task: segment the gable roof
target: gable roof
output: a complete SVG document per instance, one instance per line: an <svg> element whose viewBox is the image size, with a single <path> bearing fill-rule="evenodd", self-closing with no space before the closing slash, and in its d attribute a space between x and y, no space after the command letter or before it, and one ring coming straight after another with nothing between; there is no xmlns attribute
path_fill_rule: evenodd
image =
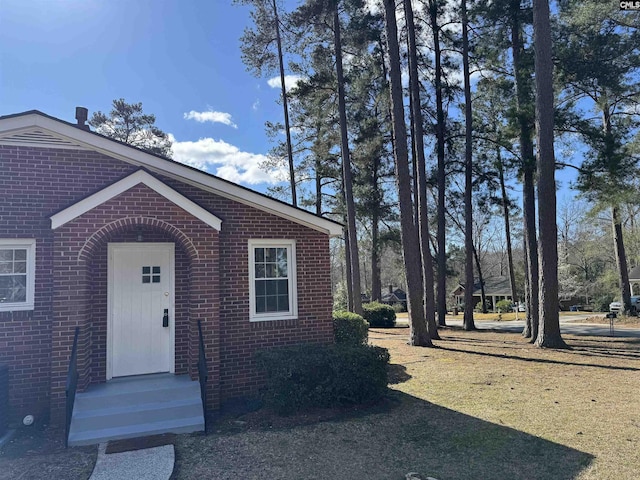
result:
<svg viewBox="0 0 640 480"><path fill-rule="evenodd" d="M143 150L109 138L97 133L81 129L76 125L45 114L36 110L16 114L0 116L0 144L7 145L93 150L143 168L151 172L158 173L223 197L289 220L332 236L342 235L342 225L338 223L294 206L192 167L167 158L149 153Z"/></svg>
<svg viewBox="0 0 640 480"><path fill-rule="evenodd" d="M143 170L139 170L133 173L64 209L51 216L51 228L55 230L61 226L111 199L120 194L139 184L143 184L200 220L219 231L222 221L217 217L167 185Z"/></svg>

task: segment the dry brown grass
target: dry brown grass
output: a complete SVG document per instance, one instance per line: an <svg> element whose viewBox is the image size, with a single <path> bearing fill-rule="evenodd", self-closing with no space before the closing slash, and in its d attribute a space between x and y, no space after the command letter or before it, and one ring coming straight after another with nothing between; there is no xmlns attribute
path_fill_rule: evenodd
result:
<svg viewBox="0 0 640 480"><path fill-rule="evenodd" d="M441 348L425 349L406 346L407 329L379 330L370 331L371 342L390 349L393 363L405 366L407 380L392 386L397 390L428 402L498 425L502 425L593 456L589 464L576 478L583 479L640 479L640 339L564 336L573 349L568 351L541 350L526 343L519 335L488 332L464 332L449 329L442 331L443 340L436 343Z"/></svg>
<svg viewBox="0 0 640 480"><path fill-rule="evenodd" d="M442 480L638 480L640 476L640 339L564 336L573 349L568 351L537 350L518 335L486 331L466 332L449 328L441 330L442 339L431 349L407 346L408 328L371 329L370 341L390 349L392 383L388 397L380 404L367 407L318 410L282 418L264 410L246 414L236 413L214 421L209 435L176 435L176 466L172 480L195 479L312 479L365 478L369 480L402 480L410 470ZM21 437L0 452L0 479L87 479L95 457L95 448L61 448L61 432L34 432L32 438Z"/></svg>

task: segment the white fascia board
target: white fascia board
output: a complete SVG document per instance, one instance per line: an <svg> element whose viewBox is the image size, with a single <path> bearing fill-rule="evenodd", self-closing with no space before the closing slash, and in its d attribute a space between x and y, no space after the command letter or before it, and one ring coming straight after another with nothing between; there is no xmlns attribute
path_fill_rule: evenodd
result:
<svg viewBox="0 0 640 480"><path fill-rule="evenodd" d="M216 230L220 231L222 221L217 217L162 182L145 171L139 170L117 182L91 195L50 217L53 230L63 225L135 186L142 183L165 198Z"/></svg>
<svg viewBox="0 0 640 480"><path fill-rule="evenodd" d="M272 199L252 191L227 182L205 173L193 169L177 162L164 160L139 150L48 117L36 114L30 114L17 117L5 119L0 122L0 132L32 126L37 126L86 145L97 151L135 165L145 167L153 171L190 184L215 194L306 226L334 237L342 235L342 225Z"/></svg>

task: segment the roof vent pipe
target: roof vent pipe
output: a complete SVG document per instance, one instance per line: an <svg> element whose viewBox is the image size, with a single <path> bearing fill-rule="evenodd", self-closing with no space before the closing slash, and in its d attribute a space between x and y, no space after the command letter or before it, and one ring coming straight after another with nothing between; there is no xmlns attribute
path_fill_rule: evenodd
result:
<svg viewBox="0 0 640 480"><path fill-rule="evenodd" d="M77 123L77 127L84 130L89 131L90 129L89 125L85 125L88 118L88 109L84 107L76 107L75 116Z"/></svg>

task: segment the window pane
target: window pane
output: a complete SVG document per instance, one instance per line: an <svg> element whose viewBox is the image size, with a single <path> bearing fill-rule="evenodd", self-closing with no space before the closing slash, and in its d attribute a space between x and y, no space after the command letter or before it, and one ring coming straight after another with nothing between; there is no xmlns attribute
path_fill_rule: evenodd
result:
<svg viewBox="0 0 640 480"><path fill-rule="evenodd" d="M27 255L27 250L25 249L18 249L14 250L14 260L19 261L26 261Z"/></svg>
<svg viewBox="0 0 640 480"><path fill-rule="evenodd" d="M11 262L0 262L0 274L8 274L13 273L13 263Z"/></svg>
<svg viewBox="0 0 640 480"><path fill-rule="evenodd" d="M0 249L0 262L3 261L12 261L13 259L13 250L11 249Z"/></svg>
<svg viewBox="0 0 640 480"><path fill-rule="evenodd" d="M278 250L275 248L268 248L264 250L266 250L266 254L265 261L268 262L276 262L277 256L276 251Z"/></svg>
<svg viewBox="0 0 640 480"><path fill-rule="evenodd" d="M14 264L14 273L26 273L26 261L16 261Z"/></svg>
<svg viewBox="0 0 640 480"><path fill-rule="evenodd" d="M266 283L266 294L269 295L275 295L278 293L277 290L277 281L271 280L267 282Z"/></svg>
<svg viewBox="0 0 640 480"><path fill-rule="evenodd" d="M152 269L152 273L154 274L158 274L162 273L160 271L160 266L153 266Z"/></svg>
<svg viewBox="0 0 640 480"><path fill-rule="evenodd" d="M269 312L274 312L278 311L277 306L278 308L277 300L277 296L270 296L266 297L267 302L267 306L266 311Z"/></svg>
<svg viewBox="0 0 640 480"><path fill-rule="evenodd" d="M266 275L265 273L266 278L276 278L277 271L276 266L276 265L272 263L268 263L267 265L266 263Z"/></svg>
<svg viewBox="0 0 640 480"><path fill-rule="evenodd" d="M142 269L142 273L145 274L149 274L151 273L150 266L143 266Z"/></svg>
<svg viewBox="0 0 640 480"><path fill-rule="evenodd" d="M0 277L0 303L13 303L26 302L26 275L12 275L10 276L6 276Z"/></svg>
<svg viewBox="0 0 640 480"><path fill-rule="evenodd" d="M277 292L279 295L286 294L288 295L288 281L286 280L278 280L277 283Z"/></svg>
<svg viewBox="0 0 640 480"><path fill-rule="evenodd" d="M255 248L255 262L258 263L264 262L264 248Z"/></svg>
<svg viewBox="0 0 640 480"><path fill-rule="evenodd" d="M160 283L160 276L158 275L153 275L152 279L152 283Z"/></svg>
<svg viewBox="0 0 640 480"><path fill-rule="evenodd" d="M266 312L266 306L265 297L259 297L257 298L256 299L256 313L262 313Z"/></svg>
<svg viewBox="0 0 640 480"><path fill-rule="evenodd" d="M266 285L267 281L263 280L257 280L255 283L255 290L256 296L262 296L266 295Z"/></svg>
<svg viewBox="0 0 640 480"><path fill-rule="evenodd" d="M285 278L288 277L287 263L285 259L284 261L279 261L278 265L277 266L277 276L281 278Z"/></svg>
<svg viewBox="0 0 640 480"><path fill-rule="evenodd" d="M147 284L150 283L150 275L144 275L142 278L142 282L143 284Z"/></svg>
<svg viewBox="0 0 640 480"><path fill-rule="evenodd" d="M278 248L277 251L277 261L279 262L284 261L286 264L287 258L287 249L285 248Z"/></svg>
<svg viewBox="0 0 640 480"><path fill-rule="evenodd" d="M289 300L288 295L279 295L277 296L278 302L278 311L285 311L285 312L289 310Z"/></svg>
<svg viewBox="0 0 640 480"><path fill-rule="evenodd" d="M255 267L255 278L265 278L265 265L263 264L256 264Z"/></svg>

